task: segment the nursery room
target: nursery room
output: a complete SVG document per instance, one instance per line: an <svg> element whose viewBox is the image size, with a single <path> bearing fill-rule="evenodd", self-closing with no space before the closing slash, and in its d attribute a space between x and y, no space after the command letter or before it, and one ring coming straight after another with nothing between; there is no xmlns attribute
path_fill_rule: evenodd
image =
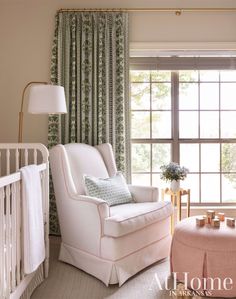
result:
<svg viewBox="0 0 236 299"><path fill-rule="evenodd" d="M236 2L232 0L112 0L0 0L0 258L0 299L171 299L236 298L236 51Z"/></svg>

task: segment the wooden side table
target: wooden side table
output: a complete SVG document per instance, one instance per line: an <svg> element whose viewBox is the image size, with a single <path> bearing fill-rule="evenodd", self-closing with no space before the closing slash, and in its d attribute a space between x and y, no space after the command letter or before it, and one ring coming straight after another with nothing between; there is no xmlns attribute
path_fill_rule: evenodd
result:
<svg viewBox="0 0 236 299"><path fill-rule="evenodd" d="M177 205L177 221L180 221L182 217L181 218L182 202L182 196L187 195L187 217L190 217L190 189L182 189L182 187L179 191L175 192L174 192L168 188L164 189L162 189L162 200L164 200L165 195L169 195L171 197L171 201L174 207ZM171 217L171 231L173 234L174 226L174 212Z"/></svg>

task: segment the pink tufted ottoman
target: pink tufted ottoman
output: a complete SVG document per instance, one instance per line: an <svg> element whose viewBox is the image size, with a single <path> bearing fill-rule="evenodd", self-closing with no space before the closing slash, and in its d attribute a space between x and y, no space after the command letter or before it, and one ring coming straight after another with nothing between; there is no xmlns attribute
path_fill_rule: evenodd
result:
<svg viewBox="0 0 236 299"><path fill-rule="evenodd" d="M211 226L197 227L195 217L190 217L180 222L176 227L172 240L171 255L170 259L172 272L176 272L177 281L186 282L187 287L203 293L205 291L206 296L221 297L236 297L236 228L227 227L225 222L221 224L221 228L212 228Z"/></svg>

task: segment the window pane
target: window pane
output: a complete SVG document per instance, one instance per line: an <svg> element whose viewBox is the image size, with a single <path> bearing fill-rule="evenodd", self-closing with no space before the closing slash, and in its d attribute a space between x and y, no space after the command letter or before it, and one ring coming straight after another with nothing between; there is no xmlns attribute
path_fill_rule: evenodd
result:
<svg viewBox="0 0 236 299"><path fill-rule="evenodd" d="M201 83L200 86L200 109L206 110L204 109L210 110L219 109L219 84L217 83Z"/></svg>
<svg viewBox="0 0 236 299"><path fill-rule="evenodd" d="M131 135L132 133L132 138L150 138L150 113L148 112L132 112L132 117L131 122L132 126L132 130ZM139 129L142 128L141 130Z"/></svg>
<svg viewBox="0 0 236 299"><path fill-rule="evenodd" d="M153 144L152 147L152 167L153 167L152 171L157 172L161 171L160 170L160 166L161 166L170 162L171 158L171 145L169 144Z"/></svg>
<svg viewBox="0 0 236 299"><path fill-rule="evenodd" d="M211 70L204 70L200 71L200 81L219 81L219 71Z"/></svg>
<svg viewBox="0 0 236 299"><path fill-rule="evenodd" d="M133 82L149 82L150 80L150 71L136 71L132 70L131 72L130 70L130 81Z"/></svg>
<svg viewBox="0 0 236 299"><path fill-rule="evenodd" d="M204 172L219 172L220 170L220 144L201 144L201 171Z"/></svg>
<svg viewBox="0 0 236 299"><path fill-rule="evenodd" d="M152 179L152 186L160 188L159 189L159 198L161 198L161 189L165 189L165 188L169 187L170 184L166 182L165 181L160 179L160 174L153 174ZM168 200L168 197L165 197L165 200Z"/></svg>
<svg viewBox="0 0 236 299"><path fill-rule="evenodd" d="M221 71L220 73L221 77L221 81L236 81L236 71L234 70L230 70L226 71Z"/></svg>
<svg viewBox="0 0 236 299"><path fill-rule="evenodd" d="M201 177L201 198L202 202L220 202L220 173L219 175L215 174L202 174Z"/></svg>
<svg viewBox="0 0 236 299"><path fill-rule="evenodd" d="M171 79L171 71L151 71L151 78L152 82L159 81L169 81L170 83Z"/></svg>
<svg viewBox="0 0 236 299"><path fill-rule="evenodd" d="M198 138L198 112L181 112L183 111L179 112L179 137L182 138Z"/></svg>
<svg viewBox="0 0 236 299"><path fill-rule="evenodd" d="M151 185L150 178L150 174L133 174L132 177L132 184L135 185L145 186L149 186Z"/></svg>
<svg viewBox="0 0 236 299"><path fill-rule="evenodd" d="M150 84L146 83L132 83L131 86L131 109L137 110L141 109L142 110L150 110Z"/></svg>
<svg viewBox="0 0 236 299"><path fill-rule="evenodd" d="M198 81L198 71L190 70L186 70L182 71L179 71L179 80L185 82L194 81Z"/></svg>
<svg viewBox="0 0 236 299"><path fill-rule="evenodd" d="M219 113L217 112L200 112L200 137L203 138L219 138Z"/></svg>
<svg viewBox="0 0 236 299"><path fill-rule="evenodd" d="M180 165L188 168L190 172L198 172L199 170L199 144L180 144Z"/></svg>
<svg viewBox="0 0 236 299"><path fill-rule="evenodd" d="M191 174L189 173L184 181L181 181L181 187L186 189L190 189L190 201L191 203L195 202L199 202L199 174ZM185 197L186 196L182 197L185 198Z"/></svg>
<svg viewBox="0 0 236 299"><path fill-rule="evenodd" d="M198 109L198 84L196 83L180 83L179 86L179 109L182 110L189 110L187 109L193 110Z"/></svg>
<svg viewBox="0 0 236 299"><path fill-rule="evenodd" d="M236 202L236 174L224 174L226 175L222 175L222 201L225 202Z"/></svg>
<svg viewBox="0 0 236 299"><path fill-rule="evenodd" d="M164 112L152 112L152 137L155 138L171 138L171 112L166 112L166 111ZM140 125L139 128L140 130Z"/></svg>
<svg viewBox="0 0 236 299"><path fill-rule="evenodd" d="M224 172L236 172L236 144L234 143L226 143L222 144L221 156L222 170Z"/></svg>
<svg viewBox="0 0 236 299"><path fill-rule="evenodd" d="M150 144L132 144L132 171L135 172L150 172Z"/></svg>
<svg viewBox="0 0 236 299"><path fill-rule="evenodd" d="M235 123L236 117L236 112L221 112L221 137L224 138L236 138L236 127Z"/></svg>
<svg viewBox="0 0 236 299"><path fill-rule="evenodd" d="M222 83L221 86L221 109L235 109L236 111L236 83Z"/></svg>
<svg viewBox="0 0 236 299"><path fill-rule="evenodd" d="M171 107L171 84L169 83L153 83L152 86L152 109L169 109L170 111Z"/></svg>

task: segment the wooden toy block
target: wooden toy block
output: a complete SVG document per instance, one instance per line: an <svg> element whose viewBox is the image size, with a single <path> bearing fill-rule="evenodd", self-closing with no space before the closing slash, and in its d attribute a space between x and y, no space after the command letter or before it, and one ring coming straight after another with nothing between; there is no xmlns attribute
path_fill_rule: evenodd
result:
<svg viewBox="0 0 236 299"><path fill-rule="evenodd" d="M207 210L207 214L206 212L208 218L209 217L212 219L216 218L215 217L215 211L211 210Z"/></svg>
<svg viewBox="0 0 236 299"><path fill-rule="evenodd" d="M220 220L218 219L212 219L211 224L212 227L219 228L220 226Z"/></svg>
<svg viewBox="0 0 236 299"><path fill-rule="evenodd" d="M205 221L204 217L200 216L202 217L197 217L196 220L196 225L200 227L204 226L205 225Z"/></svg>
<svg viewBox="0 0 236 299"><path fill-rule="evenodd" d="M225 214L221 212L217 214L219 215L218 216L220 220L220 221L224 221L225 219Z"/></svg>
<svg viewBox="0 0 236 299"><path fill-rule="evenodd" d="M215 211L211 210L207 210L206 214L207 218L207 224L211 224L211 220L215 218Z"/></svg>
<svg viewBox="0 0 236 299"><path fill-rule="evenodd" d="M227 225L231 227L235 227L235 219L233 218L227 218Z"/></svg>

